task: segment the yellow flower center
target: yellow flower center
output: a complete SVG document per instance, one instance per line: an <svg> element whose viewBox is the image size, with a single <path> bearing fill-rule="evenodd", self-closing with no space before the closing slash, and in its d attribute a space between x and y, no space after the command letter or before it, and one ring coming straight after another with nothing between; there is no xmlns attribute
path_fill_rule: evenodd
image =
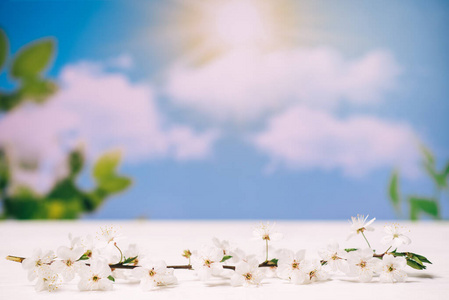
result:
<svg viewBox="0 0 449 300"><path fill-rule="evenodd" d="M310 279L313 279L311 278L316 277L316 270L314 270L310 272L309 275Z"/></svg>
<svg viewBox="0 0 449 300"><path fill-rule="evenodd" d="M292 264L292 269L298 269L299 267L299 263L295 260Z"/></svg>
<svg viewBox="0 0 449 300"><path fill-rule="evenodd" d="M207 258L204 262L204 265L208 267L210 267L210 266L212 263L212 261L208 259Z"/></svg>

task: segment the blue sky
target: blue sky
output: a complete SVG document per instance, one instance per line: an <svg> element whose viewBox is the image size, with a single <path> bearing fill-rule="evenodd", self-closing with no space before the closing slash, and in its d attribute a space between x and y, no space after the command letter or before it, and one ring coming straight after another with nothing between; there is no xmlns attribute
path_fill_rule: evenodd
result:
<svg viewBox="0 0 449 300"><path fill-rule="evenodd" d="M125 82L124 91L138 90L150 98L159 123L147 126L155 131L147 136L155 142L141 141L136 136L128 146L127 140L114 136L93 148L99 151L114 146L125 146L123 172L133 177L134 185L130 190L109 200L100 211L85 218L134 218L141 217L169 219L343 219L358 213L388 219L396 217L386 197L386 189L391 170L398 165L405 170L401 185L404 194L433 194L433 186L419 169L414 149L406 150L412 135L416 136L432 149L442 165L449 157L448 113L449 109L449 42L446 35L449 24L449 4L445 1L412 2L408 1L337 1L293 1L294 35L286 51L272 56L255 56L261 64L251 65L248 77L264 72L262 68L266 62L292 62L292 70L278 76L308 78L308 72L329 76L318 81L312 81L302 89L274 81L276 76L228 83L219 74L241 74L230 67L242 57L222 54L203 65L191 67L175 32L173 16L185 7L174 1L1 1L0 6L0 25L7 32L13 53L27 42L50 35L58 41L58 55L48 75L72 86L71 93L76 92L75 78L107 79L116 74ZM311 123L319 119L332 128L322 134L322 139L315 138L308 153L313 155L319 145L327 145L318 158L288 154L287 148L297 146L281 133L283 124L295 124L295 117L309 115ZM396 148L385 142L385 157L378 158L368 153L355 160L360 173L345 163L365 143L374 143L369 148L383 143L386 132L390 132L392 139L402 137L405 141ZM332 79L339 79L340 68L353 70L355 75L340 85L347 84L347 90L332 85ZM314 70L316 63L302 70L304 63L317 57L317 62L329 61L324 70ZM367 127L373 139L365 139L363 133L351 134L353 124ZM203 86L204 93L191 88L203 84L208 77L220 79ZM10 88L13 84L2 72L0 86ZM449 216L447 192L443 200L444 216ZM232 88L245 90L244 95L255 95L250 101ZM342 158L330 159L335 148L339 149ZM142 128L136 123L132 129L138 134ZM278 96L286 99L281 103L271 101ZM220 95L228 95L236 101L228 101ZM309 141L307 135L301 135L299 141ZM340 145L339 140L348 137L346 144ZM337 75L325 72L333 67ZM83 129L88 135L94 141L95 135ZM295 60L299 65L300 72L294 69ZM86 174L82 184L90 184ZM371 72L372 68L380 68L379 73ZM266 88L266 80L274 84ZM91 71L95 66L102 70ZM319 130L319 125L310 129Z"/></svg>

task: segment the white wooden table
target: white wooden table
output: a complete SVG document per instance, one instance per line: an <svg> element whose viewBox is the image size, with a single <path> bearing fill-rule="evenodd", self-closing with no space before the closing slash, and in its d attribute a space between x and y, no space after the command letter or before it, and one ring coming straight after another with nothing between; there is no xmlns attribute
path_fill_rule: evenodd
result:
<svg viewBox="0 0 449 300"><path fill-rule="evenodd" d="M206 283L198 280L192 270L176 270L175 274L180 282L177 286L148 292L141 291L139 285L117 282L114 286L114 290L109 292L79 292L75 280L52 293L44 292L35 292L33 284L27 281L25 272L20 264L2 259L8 255L29 256L34 248L50 249L56 250L58 246L68 244L67 233L71 232L75 235L95 234L102 225L117 225L130 242L136 242L151 258L164 260L169 264L185 264L186 260L181 255L183 248L197 249L204 244L211 244L211 238L215 236L221 239L226 239L248 252L261 252L263 248L263 241L251 241L253 227L257 225L257 221L109 221L25 222L8 221L0 223L0 292L0 299L34 299L47 298L82 299L226 299L349 299L449 299L449 223L400 223L410 229L412 244L403 249L425 255L434 263L427 270L419 271L407 267L408 277L407 283L395 284L380 284L377 277L374 282L363 284L343 275L332 276L330 281L306 285L293 285L279 279L271 278L264 280L262 286L254 288L232 287L227 279L218 278ZM364 240L358 236L346 242L349 226L348 222L311 222L277 222L277 229L285 235L283 240L271 243L276 248L288 248L293 250L306 249L308 258L318 257L316 250L326 245L329 239L334 238L339 241L342 247L364 247ZM372 245L378 251L386 250L380 242L383 226L390 222L377 221L373 224L376 230L366 234Z"/></svg>

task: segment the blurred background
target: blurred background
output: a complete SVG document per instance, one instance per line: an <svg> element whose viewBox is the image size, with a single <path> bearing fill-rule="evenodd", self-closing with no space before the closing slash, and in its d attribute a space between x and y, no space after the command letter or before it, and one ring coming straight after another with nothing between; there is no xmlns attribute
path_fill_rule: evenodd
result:
<svg viewBox="0 0 449 300"><path fill-rule="evenodd" d="M449 118L449 1L324 1L256 0L50 1L0 1L0 218L45 219L345 219L358 213L382 219L443 219L449 217Z"/></svg>

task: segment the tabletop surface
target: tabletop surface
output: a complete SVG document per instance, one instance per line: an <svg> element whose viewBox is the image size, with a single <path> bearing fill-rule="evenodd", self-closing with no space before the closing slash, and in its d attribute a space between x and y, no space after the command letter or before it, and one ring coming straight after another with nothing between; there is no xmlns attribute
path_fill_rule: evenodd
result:
<svg viewBox="0 0 449 300"><path fill-rule="evenodd" d="M294 285L277 278L265 278L260 287L232 287L228 278L215 278L207 282L199 281L194 271L186 270L175 270L175 274L179 281L178 285L146 292L142 291L138 284L117 280L111 292L80 292L77 288L77 279L64 285L55 292L35 292L33 284L27 280L26 272L19 263L0 259L0 299L27 299L52 298L77 299L124 299L128 297L135 299L217 299L346 299L354 297L365 299L449 299L449 222L429 223L415 223L403 222L402 225L410 229L411 244L400 249L425 255L433 264L423 271L415 270L407 267L408 278L406 283L385 284L379 283L377 277L371 283L359 283L354 279L341 274L332 275L328 281L304 285ZM253 228L259 224L255 221L112 221L62 221L56 222L38 221L28 222L6 221L0 223L0 258L12 255L26 257L31 255L34 248L56 250L60 245L69 245L68 234L83 236L90 233L94 235L103 225L114 225L126 236L129 243L136 243L145 254L155 260L163 260L170 264L185 264L187 260L180 255L184 249L198 249L203 245L212 245L212 237L229 240L231 244L243 249L248 253L255 253L262 255L264 247L263 241L251 241ZM285 248L293 250L307 249L307 258L318 258L317 249L324 248L330 239L336 239L342 248L357 247L365 247L365 241L358 236L346 241L349 230L349 222L306 221L285 221L276 223L276 229L284 234L284 239L270 243L276 249ZM375 221L375 232L367 232L367 236L372 246L380 252L385 250L380 241L383 235L383 226L392 223L384 221Z"/></svg>

